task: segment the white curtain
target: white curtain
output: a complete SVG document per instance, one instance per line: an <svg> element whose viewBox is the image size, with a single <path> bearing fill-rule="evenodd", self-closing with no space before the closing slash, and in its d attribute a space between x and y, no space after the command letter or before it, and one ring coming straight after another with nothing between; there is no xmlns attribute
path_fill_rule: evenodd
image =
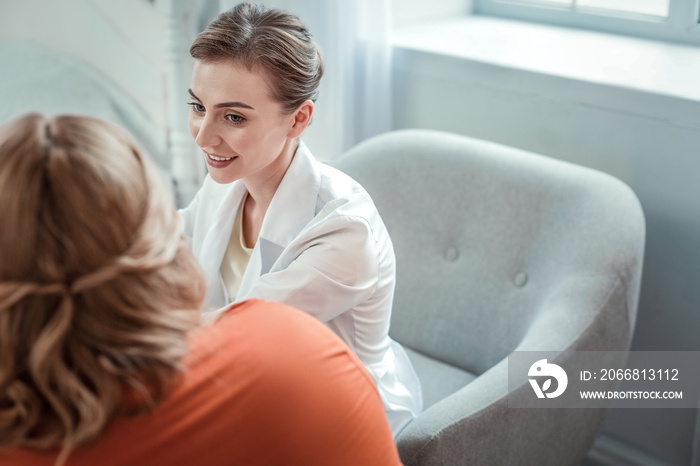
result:
<svg viewBox="0 0 700 466"><path fill-rule="evenodd" d="M260 0L265 6L285 9L298 16L308 28L321 49L326 65L326 71L322 82L313 120L303 139L317 158L323 160L333 159L362 140L391 129L391 89L390 0ZM230 8L240 2L234 0L219 0L220 11Z"/></svg>

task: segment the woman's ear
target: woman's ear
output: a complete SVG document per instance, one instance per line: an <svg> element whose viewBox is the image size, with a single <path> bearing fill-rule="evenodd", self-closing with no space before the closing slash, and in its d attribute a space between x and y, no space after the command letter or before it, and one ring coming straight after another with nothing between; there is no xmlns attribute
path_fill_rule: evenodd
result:
<svg viewBox="0 0 700 466"><path fill-rule="evenodd" d="M314 109L314 102L310 100L305 100L293 114L293 124L288 134L288 137L293 138L299 137L308 126L311 121Z"/></svg>

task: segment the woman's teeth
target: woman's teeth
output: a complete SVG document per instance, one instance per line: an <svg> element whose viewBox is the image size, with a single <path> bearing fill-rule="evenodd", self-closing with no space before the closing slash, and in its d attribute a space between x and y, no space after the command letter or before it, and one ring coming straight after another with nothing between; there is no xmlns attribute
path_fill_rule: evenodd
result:
<svg viewBox="0 0 700 466"><path fill-rule="evenodd" d="M234 159L232 158L234 157L227 158L223 158L219 157L209 154L207 154L210 158L216 161L226 161Z"/></svg>

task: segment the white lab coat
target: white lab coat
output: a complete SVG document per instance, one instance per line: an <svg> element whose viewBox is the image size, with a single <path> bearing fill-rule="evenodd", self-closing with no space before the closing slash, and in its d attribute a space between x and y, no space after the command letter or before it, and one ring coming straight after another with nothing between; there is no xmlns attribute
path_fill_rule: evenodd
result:
<svg viewBox="0 0 700 466"><path fill-rule="evenodd" d="M205 272L207 283L207 304L213 309L219 309L231 302L254 298L282 302L311 314L323 322L347 343L367 368L377 384L395 437L422 409L422 395L419 381L404 349L388 335L395 280L395 258L390 237L370 197L360 185L342 172L317 161L301 141L294 157L271 202L236 297L229 297L219 271L238 210L246 189L241 179L229 184L217 184L208 175L195 199L182 212L185 235Z"/></svg>

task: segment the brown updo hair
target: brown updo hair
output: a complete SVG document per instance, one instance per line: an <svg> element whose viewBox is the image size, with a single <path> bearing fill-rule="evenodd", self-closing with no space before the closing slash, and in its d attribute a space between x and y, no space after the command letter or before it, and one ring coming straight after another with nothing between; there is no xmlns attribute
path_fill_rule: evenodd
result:
<svg viewBox="0 0 700 466"><path fill-rule="evenodd" d="M143 413L162 399L187 350L186 335L197 326L205 287L200 269L182 235L180 220L172 205L171 197L143 152L120 129L99 120L75 116L58 116L51 119L32 113L0 127L0 206L3 222L0 238L0 449L22 447L42 448L62 447L59 464L73 448L97 438L116 415Z"/></svg>
<svg viewBox="0 0 700 466"><path fill-rule="evenodd" d="M309 31L297 16L280 9L268 9L250 2L244 2L222 13L208 25L206 29L197 36L190 49L190 53L193 58L206 62L231 61L242 64L250 70L262 70L267 80L272 98L281 104L286 115L292 113L306 100L316 101L320 82L324 72L324 62L320 52Z"/></svg>

